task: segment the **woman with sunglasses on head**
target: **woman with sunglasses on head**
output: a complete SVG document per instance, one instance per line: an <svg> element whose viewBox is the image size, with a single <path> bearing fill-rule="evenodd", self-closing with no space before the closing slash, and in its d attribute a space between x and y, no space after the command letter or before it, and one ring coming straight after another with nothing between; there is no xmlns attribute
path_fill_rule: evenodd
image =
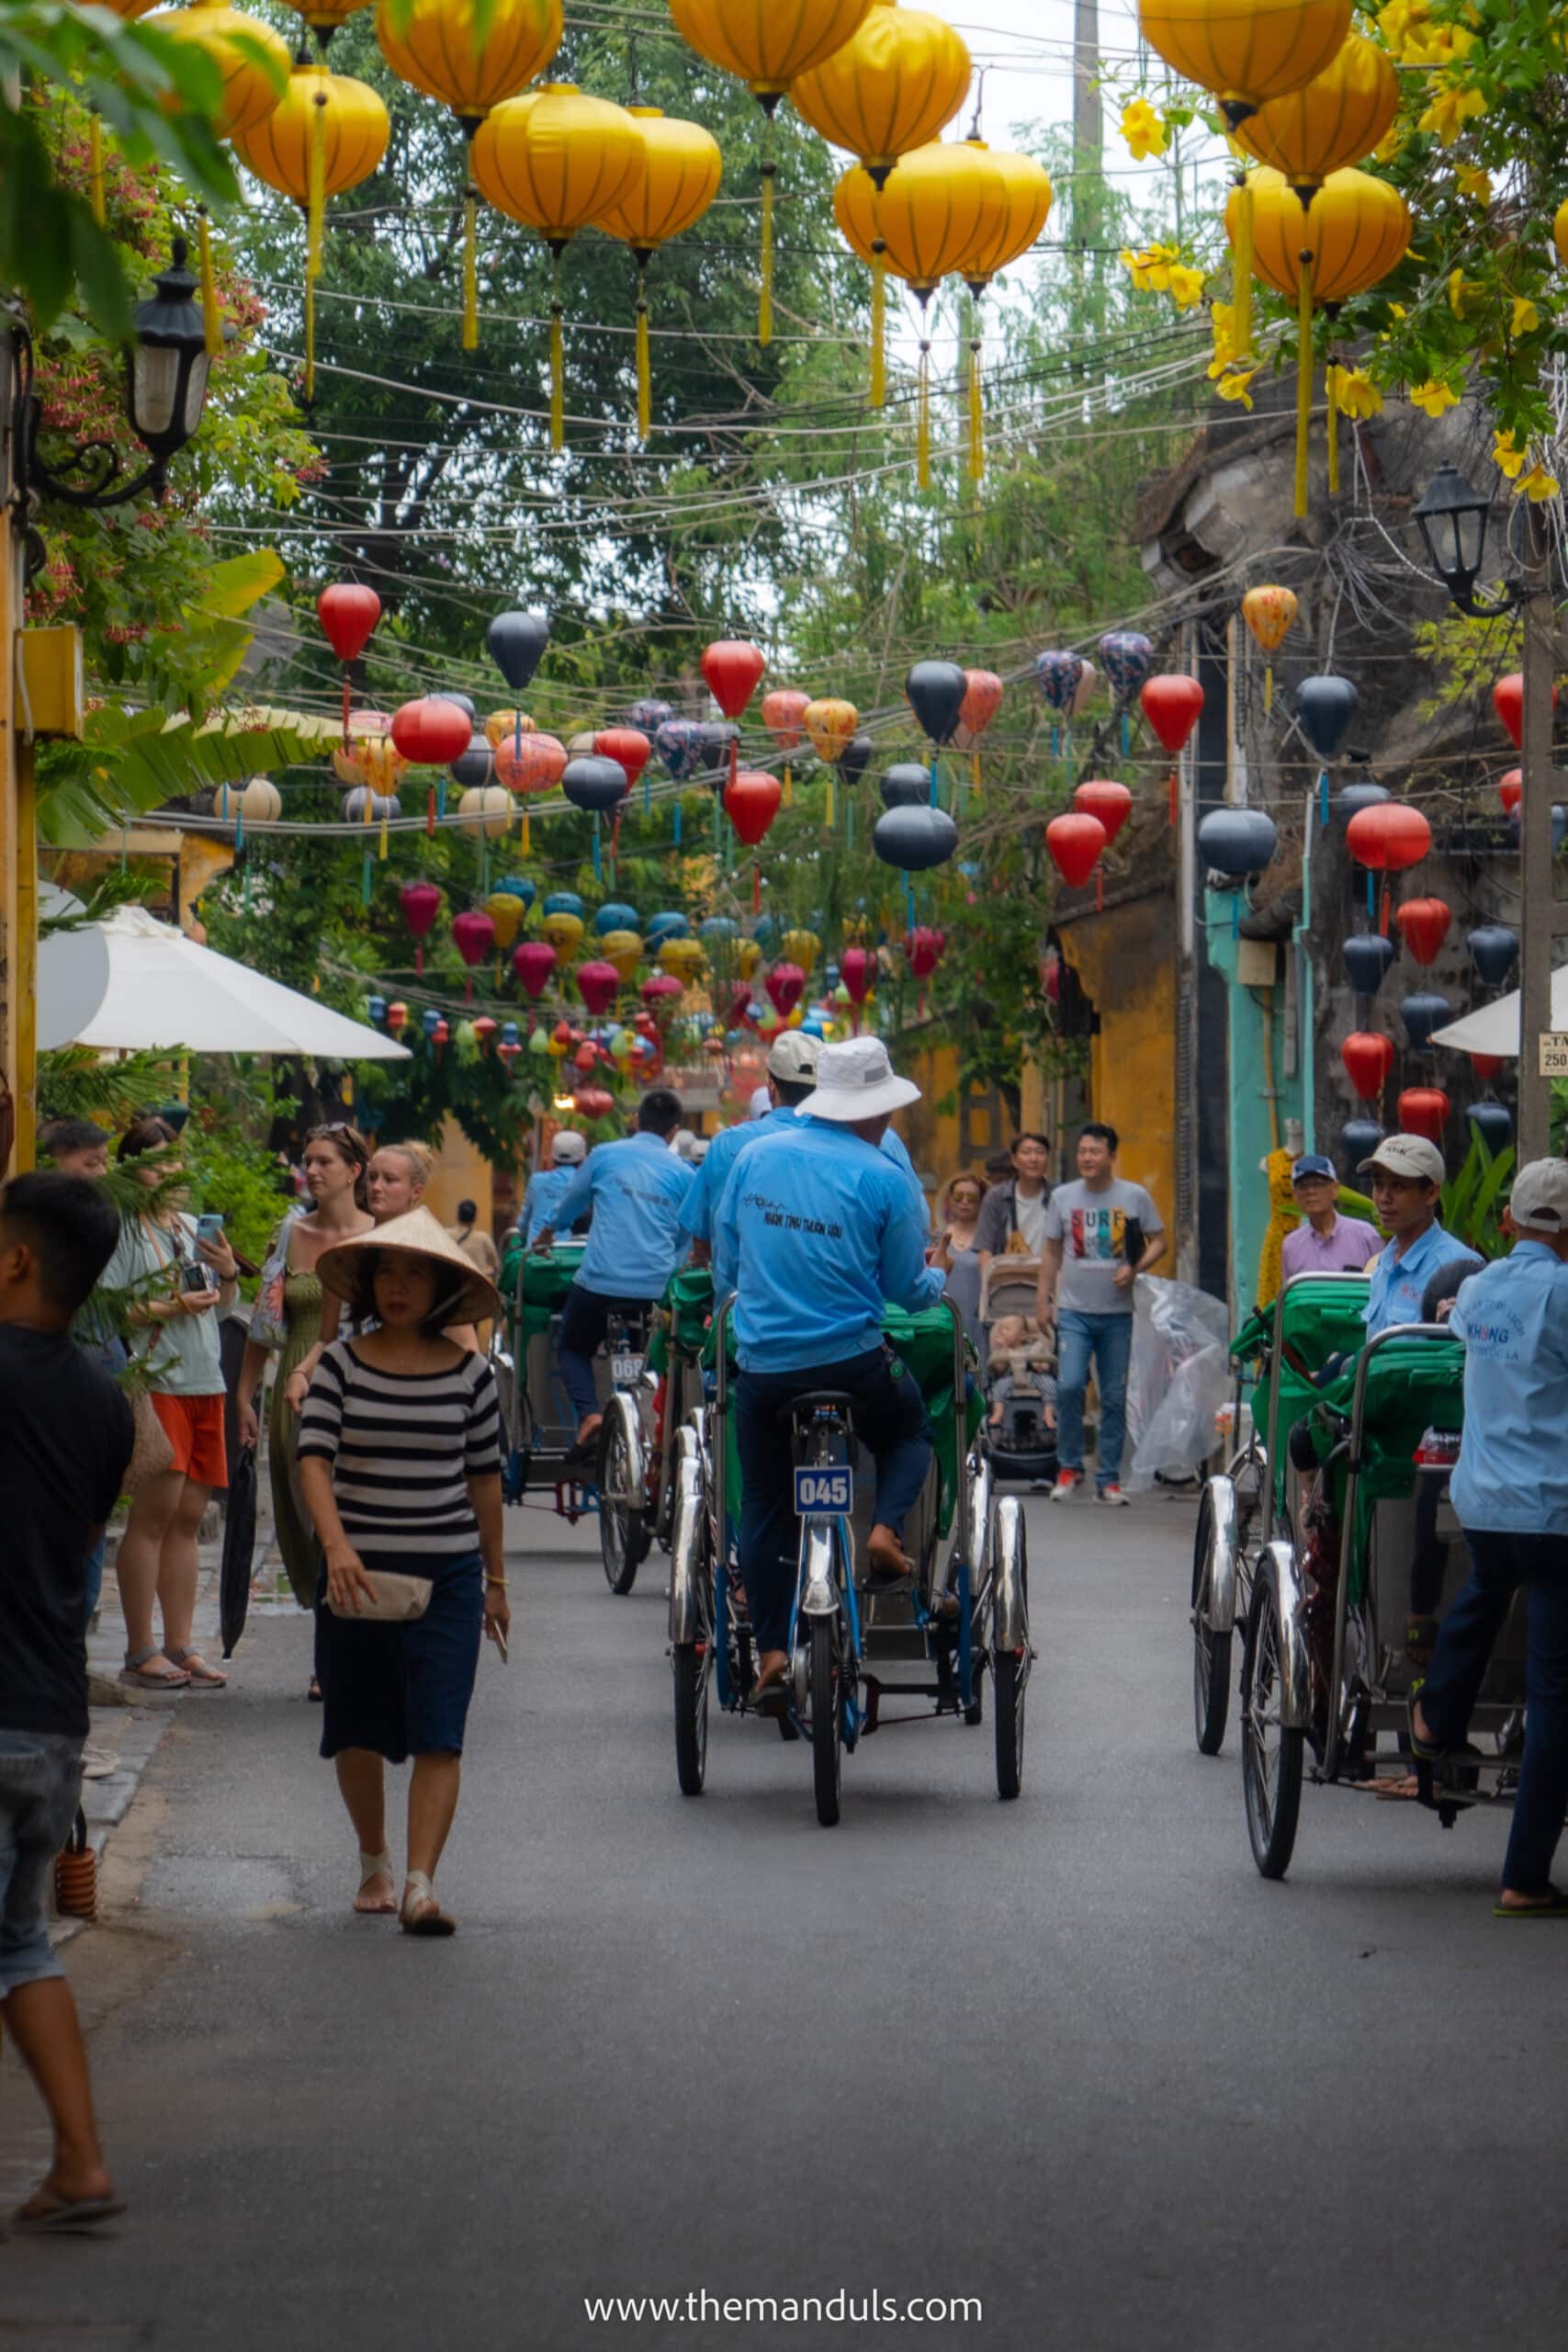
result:
<svg viewBox="0 0 1568 2352"><path fill-rule="evenodd" d="M286 1216L269 1247L261 1298L243 1362L238 1389L238 1424L241 1445L255 1445L260 1431L255 1399L266 1357L275 1343L256 1331L284 1330L269 1415L269 1468L275 1530L288 1580L301 1609L313 1607L318 1574L318 1546L299 1494L295 1452L298 1410L288 1393L293 1374L316 1347L321 1333L323 1294L316 1265L324 1250L371 1229L374 1220L365 1204L365 1176L370 1155L365 1138L349 1125L315 1125L307 1136L302 1163L310 1208Z"/></svg>
<svg viewBox="0 0 1568 2352"><path fill-rule="evenodd" d="M983 1176L972 1169L954 1174L939 1197L936 1236L927 1260L947 1274L946 1295L951 1297L972 1341L978 1347L981 1341L979 1317L981 1268L975 1246L982 1204L988 1188Z"/></svg>

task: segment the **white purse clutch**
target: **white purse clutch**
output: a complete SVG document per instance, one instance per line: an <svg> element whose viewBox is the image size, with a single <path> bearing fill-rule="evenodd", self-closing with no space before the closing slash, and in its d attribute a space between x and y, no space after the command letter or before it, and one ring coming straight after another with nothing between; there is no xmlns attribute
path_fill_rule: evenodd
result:
<svg viewBox="0 0 1568 2352"><path fill-rule="evenodd" d="M357 1606L338 1607L329 1597L328 1606L333 1614L350 1622L414 1622L426 1612L434 1588L431 1577L390 1572L367 1570L367 1578L375 1590L374 1602L357 1594Z"/></svg>

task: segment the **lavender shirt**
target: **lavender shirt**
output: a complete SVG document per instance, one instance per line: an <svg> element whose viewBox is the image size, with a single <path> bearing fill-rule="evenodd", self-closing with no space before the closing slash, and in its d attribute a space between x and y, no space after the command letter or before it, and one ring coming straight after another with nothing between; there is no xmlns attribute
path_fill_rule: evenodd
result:
<svg viewBox="0 0 1568 2352"><path fill-rule="evenodd" d="M1366 1222L1337 1215L1332 1232L1325 1239L1306 1220L1286 1236L1281 1248L1281 1282L1308 1272L1361 1272L1383 1246L1382 1237Z"/></svg>

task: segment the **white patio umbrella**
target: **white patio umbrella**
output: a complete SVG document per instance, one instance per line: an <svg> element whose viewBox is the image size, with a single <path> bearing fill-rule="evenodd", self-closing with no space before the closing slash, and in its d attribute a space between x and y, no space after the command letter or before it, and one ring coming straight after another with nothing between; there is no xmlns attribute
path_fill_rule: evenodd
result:
<svg viewBox="0 0 1568 2352"><path fill-rule="evenodd" d="M1519 1054L1520 993L1516 990L1432 1033L1432 1043L1463 1052L1513 1057ZM1551 1027L1555 1031L1568 1032L1568 965L1553 972L1551 993Z"/></svg>
<svg viewBox="0 0 1568 2352"><path fill-rule="evenodd" d="M389 1036L190 940L137 906L121 907L101 923L51 935L39 943L38 967L38 1044L43 1049L75 1044L105 1049L180 1050L213 1054L292 1054L342 1062L409 1058L408 1049Z"/></svg>

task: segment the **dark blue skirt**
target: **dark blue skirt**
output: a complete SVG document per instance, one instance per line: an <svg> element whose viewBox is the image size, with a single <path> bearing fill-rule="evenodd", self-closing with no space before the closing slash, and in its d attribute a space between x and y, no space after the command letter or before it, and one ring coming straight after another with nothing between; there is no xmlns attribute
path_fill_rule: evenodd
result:
<svg viewBox="0 0 1568 2352"><path fill-rule="evenodd" d="M425 1615L411 1623L363 1622L337 1617L326 1607L324 1569L318 1589L316 1663L323 1697L321 1755L329 1758L346 1749L369 1750L396 1764L421 1754L461 1754L482 1638L484 1585L482 1558L476 1554L434 1562L367 1561L391 1573L431 1575L434 1586Z"/></svg>

